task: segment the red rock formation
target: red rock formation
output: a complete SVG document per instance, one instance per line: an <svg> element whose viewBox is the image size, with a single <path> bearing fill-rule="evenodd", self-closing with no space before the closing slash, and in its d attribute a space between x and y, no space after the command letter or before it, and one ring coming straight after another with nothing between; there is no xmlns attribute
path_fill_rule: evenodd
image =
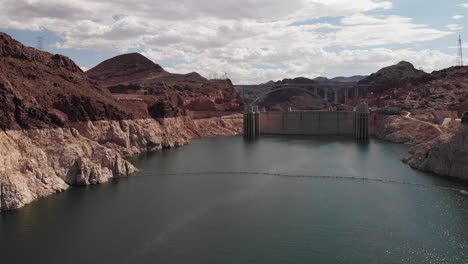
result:
<svg viewBox="0 0 468 264"><path fill-rule="evenodd" d="M0 129L7 129L43 128L52 126L61 127L66 126L68 122L75 121L118 120L138 117L133 111L118 103L106 89L102 89L96 82L88 78L75 63L65 56L52 54L34 49L23 45L4 33L0 33Z"/></svg>
<svg viewBox="0 0 468 264"><path fill-rule="evenodd" d="M142 55L137 53L121 55L105 61L91 69L87 72L88 76L96 80L101 84L107 87L117 98L128 98L139 99L145 102L150 114L156 113L154 117L161 117L160 114L164 112L165 116L177 116L185 114L185 110L202 111L243 111L243 103L240 97L229 80L208 80L204 78L197 73L181 74L174 74L166 72L163 68L148 59ZM155 109L160 108L164 106L159 112L155 113Z"/></svg>
<svg viewBox="0 0 468 264"><path fill-rule="evenodd" d="M88 76L104 84L111 86L122 84L123 85L127 85L134 82L145 80L158 76L170 75L164 69L139 53L131 53L117 56L107 60L86 72Z"/></svg>
<svg viewBox="0 0 468 264"><path fill-rule="evenodd" d="M460 115L465 111L468 111L468 67L453 67L428 74L416 69L410 64L405 61L396 65L385 68L372 75L357 84L365 86L359 88L360 101L366 101L371 106L383 107L388 106L401 106L403 109L411 111L417 110L430 111L458 111Z"/></svg>

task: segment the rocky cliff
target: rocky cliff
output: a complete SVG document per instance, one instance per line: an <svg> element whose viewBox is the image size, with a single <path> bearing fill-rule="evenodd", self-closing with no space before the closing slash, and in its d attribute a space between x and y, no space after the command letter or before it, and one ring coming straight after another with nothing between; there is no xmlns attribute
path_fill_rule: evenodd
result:
<svg viewBox="0 0 468 264"><path fill-rule="evenodd" d="M127 104L115 99L108 89L82 72L78 66L67 57L51 54L26 47L5 34L0 33L0 211L19 208L41 197L64 190L71 186L103 183L113 178L126 176L138 170L123 158L143 152L184 145L194 138L212 136L234 135L240 132L242 125L242 118L238 116L193 120L186 116L151 118L148 108L140 109L140 105ZM151 62L146 62L136 68L129 68L129 75L139 78L163 71ZM116 65L117 70L123 65Z"/></svg>
<svg viewBox="0 0 468 264"><path fill-rule="evenodd" d="M468 114L465 114L460 127L454 131L450 131L435 139L419 145L412 151L412 156L405 160L413 168L446 176L455 177L468 180Z"/></svg>
<svg viewBox="0 0 468 264"><path fill-rule="evenodd" d="M72 123L69 128L50 128L0 131L0 211L19 208L41 197L67 189L71 185L83 185L103 183L113 178L126 176L138 170L122 158L135 154L188 144L191 139L201 137L235 135L239 133L242 126L242 118L219 118L192 120L186 117L163 119L159 121L148 119L109 121L93 121Z"/></svg>

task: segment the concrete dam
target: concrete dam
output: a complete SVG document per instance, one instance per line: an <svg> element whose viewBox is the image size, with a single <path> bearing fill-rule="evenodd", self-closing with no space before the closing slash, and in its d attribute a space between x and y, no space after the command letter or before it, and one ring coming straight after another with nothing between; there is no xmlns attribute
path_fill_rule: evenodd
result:
<svg viewBox="0 0 468 264"><path fill-rule="evenodd" d="M265 134L294 135L347 135L354 136L359 140L367 140L369 137L369 112L367 104L362 104L357 106L355 111L300 111L278 112L262 112L253 107L249 107L244 115L244 137L253 137Z"/></svg>

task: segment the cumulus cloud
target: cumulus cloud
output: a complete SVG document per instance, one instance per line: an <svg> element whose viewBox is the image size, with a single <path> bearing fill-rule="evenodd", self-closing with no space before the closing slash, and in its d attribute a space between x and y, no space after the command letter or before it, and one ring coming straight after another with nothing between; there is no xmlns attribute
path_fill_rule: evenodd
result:
<svg viewBox="0 0 468 264"><path fill-rule="evenodd" d="M447 28L448 29L452 31L457 31L463 29L463 27L461 25L457 24L450 24L446 26Z"/></svg>
<svg viewBox="0 0 468 264"><path fill-rule="evenodd" d="M459 20L464 18L464 16L462 15L454 15L452 18L456 20Z"/></svg>
<svg viewBox="0 0 468 264"><path fill-rule="evenodd" d="M168 70L176 72L188 72L197 71L205 75L214 72L227 72L234 81L240 83L256 83L286 77L327 75L355 70L359 73L374 71L378 67L384 66L403 60L413 60L429 70L446 65L448 61L454 61L451 56L436 51L426 50L413 51L407 48L387 49L378 48L387 45L415 44L444 37L452 33L458 25L447 25L447 31L435 29L427 25L417 24L407 17L369 15L368 11L392 9L392 1L372 0L228 0L221 1L168 0L80 0L72 1L50 0L0 0L0 28L39 30L46 29L57 33L64 40L53 45L57 48L68 48L127 52L130 48L144 50L144 55L163 65L169 65ZM336 17L339 22L333 23L314 22L314 18Z"/></svg>
<svg viewBox="0 0 468 264"><path fill-rule="evenodd" d="M468 3L460 3L462 4L458 4L458 6L466 8L468 8Z"/></svg>

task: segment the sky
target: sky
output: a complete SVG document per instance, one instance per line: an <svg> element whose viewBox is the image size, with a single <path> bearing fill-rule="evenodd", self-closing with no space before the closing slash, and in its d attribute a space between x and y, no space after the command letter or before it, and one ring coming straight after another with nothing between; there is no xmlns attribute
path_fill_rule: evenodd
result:
<svg viewBox="0 0 468 264"><path fill-rule="evenodd" d="M215 73L219 75L226 73L235 84L257 84L285 78L304 77L313 78L318 76L333 77L371 74L381 68L405 60L428 72L456 65L458 35L465 36L464 49L468 48L468 30L465 26L468 16L468 0L253 0L131 0L0 0L0 30L29 46L37 47L37 37L43 37L43 50L68 56L84 70L90 69L104 60L123 53L139 52L171 72L178 73L198 72L207 77Z"/></svg>

